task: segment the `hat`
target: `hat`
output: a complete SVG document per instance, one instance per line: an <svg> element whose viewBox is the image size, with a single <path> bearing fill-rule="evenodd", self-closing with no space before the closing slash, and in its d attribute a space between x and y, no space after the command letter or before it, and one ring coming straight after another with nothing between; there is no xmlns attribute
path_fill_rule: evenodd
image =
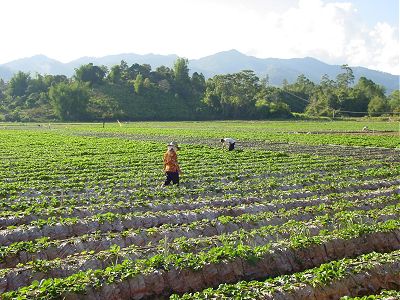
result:
<svg viewBox="0 0 400 300"><path fill-rule="evenodd" d="M167 145L167 146L171 146L177 149L178 151L180 149L177 142L173 141L168 144Z"/></svg>

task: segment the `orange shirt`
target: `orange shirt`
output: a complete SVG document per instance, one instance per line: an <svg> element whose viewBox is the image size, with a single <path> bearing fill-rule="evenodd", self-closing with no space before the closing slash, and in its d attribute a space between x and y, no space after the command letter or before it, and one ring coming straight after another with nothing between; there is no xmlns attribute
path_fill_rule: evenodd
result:
<svg viewBox="0 0 400 300"><path fill-rule="evenodd" d="M167 172L180 172L180 168L178 164L177 157L177 155L175 151L169 151L168 149L164 155L164 171Z"/></svg>

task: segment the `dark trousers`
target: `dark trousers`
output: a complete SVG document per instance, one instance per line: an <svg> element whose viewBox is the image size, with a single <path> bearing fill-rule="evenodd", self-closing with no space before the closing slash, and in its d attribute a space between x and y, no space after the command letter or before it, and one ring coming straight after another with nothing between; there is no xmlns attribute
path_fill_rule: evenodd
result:
<svg viewBox="0 0 400 300"><path fill-rule="evenodd" d="M234 150L235 144L236 143L230 143L229 146L229 151L230 151Z"/></svg>
<svg viewBox="0 0 400 300"><path fill-rule="evenodd" d="M166 179L164 183L164 186L170 185L171 182L171 180L173 184L175 184L179 185L179 173L177 172L166 172Z"/></svg>

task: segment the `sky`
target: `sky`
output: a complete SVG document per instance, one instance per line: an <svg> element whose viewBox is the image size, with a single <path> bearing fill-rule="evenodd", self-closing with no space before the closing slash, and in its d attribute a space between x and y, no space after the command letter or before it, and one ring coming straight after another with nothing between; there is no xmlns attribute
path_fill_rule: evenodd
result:
<svg viewBox="0 0 400 300"><path fill-rule="evenodd" d="M97 57L125 53L146 54L150 53L166 55L173 54L190 59L196 59L223 51L235 49L245 54L261 58L290 58L313 57L329 64L347 64L351 66L361 66L394 74L400 74L399 9L399 0L34 0L0 0L0 64L21 58L42 54L65 63L84 56Z"/></svg>

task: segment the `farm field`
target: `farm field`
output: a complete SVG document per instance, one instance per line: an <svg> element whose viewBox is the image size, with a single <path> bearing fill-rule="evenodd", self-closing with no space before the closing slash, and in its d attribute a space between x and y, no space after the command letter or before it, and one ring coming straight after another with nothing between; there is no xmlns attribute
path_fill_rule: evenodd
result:
<svg viewBox="0 0 400 300"><path fill-rule="evenodd" d="M360 122L354 121L314 122L308 121L296 122L229 121L225 122L155 122L88 124L0 124L0 299L398 299L400 294L400 142L399 122ZM162 157L167 143L176 140L182 149L177 154L183 171L180 186L163 187ZM231 136L237 140L237 149L231 152L221 149L218 139ZM361 131L367 125L370 131Z"/></svg>

